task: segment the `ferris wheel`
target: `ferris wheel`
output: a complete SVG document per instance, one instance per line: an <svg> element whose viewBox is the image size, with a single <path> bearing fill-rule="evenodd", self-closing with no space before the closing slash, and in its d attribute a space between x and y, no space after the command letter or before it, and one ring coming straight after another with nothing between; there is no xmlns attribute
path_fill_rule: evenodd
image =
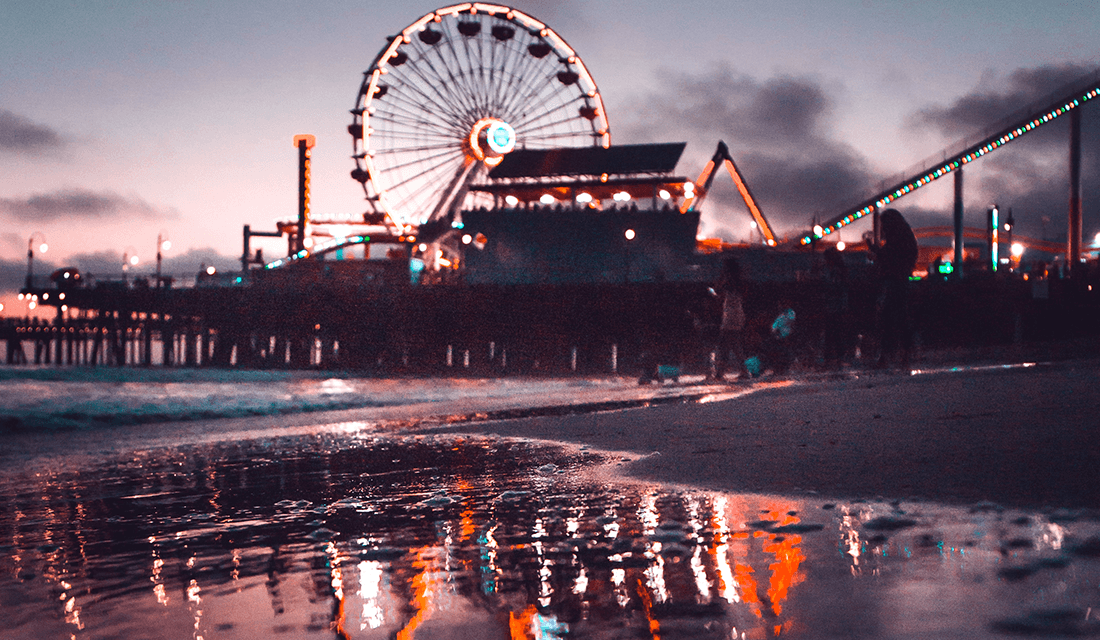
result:
<svg viewBox="0 0 1100 640"><path fill-rule="evenodd" d="M578 55L558 34L531 16L505 6L476 3L451 6L427 14L390 39L363 77L349 131L352 135L356 168L351 174L362 186L376 213L385 213L391 223L402 228L436 220L464 201L469 185L514 148L540 149L561 147L610 146L609 126L597 86Z"/></svg>

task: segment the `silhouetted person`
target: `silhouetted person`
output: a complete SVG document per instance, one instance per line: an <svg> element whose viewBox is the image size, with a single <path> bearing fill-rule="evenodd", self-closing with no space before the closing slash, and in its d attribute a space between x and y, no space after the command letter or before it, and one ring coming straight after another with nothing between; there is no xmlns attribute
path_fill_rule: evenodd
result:
<svg viewBox="0 0 1100 640"><path fill-rule="evenodd" d="M881 351L877 366L885 367L890 357L900 350L901 354L901 367L909 367L912 343L908 303L909 279L915 267L918 250L917 242L911 228L902 215L896 209L886 209L880 214L879 221L883 245L873 248L875 264L883 281L883 295L880 319Z"/></svg>
<svg viewBox="0 0 1100 640"><path fill-rule="evenodd" d="M744 362L743 343L743 332L746 322L744 307L744 293L739 264L734 258L727 258L723 265L723 270L718 286L718 293L722 305L716 352L715 375L720 381L729 368L731 353L742 379L750 377Z"/></svg>

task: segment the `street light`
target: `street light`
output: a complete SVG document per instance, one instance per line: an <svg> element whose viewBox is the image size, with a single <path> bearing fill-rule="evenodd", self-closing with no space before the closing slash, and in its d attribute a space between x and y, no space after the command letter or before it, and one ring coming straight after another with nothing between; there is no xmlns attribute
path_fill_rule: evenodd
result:
<svg viewBox="0 0 1100 640"><path fill-rule="evenodd" d="M158 234L156 258L156 287L161 289L162 283L161 269L162 263L162 251L168 251L171 247L171 241L165 237L163 232Z"/></svg>
<svg viewBox="0 0 1100 640"><path fill-rule="evenodd" d="M139 263L139 259L136 254L136 250L131 245L125 249L123 257L123 263L122 267L123 271L123 282L128 282L127 272L131 266L135 266Z"/></svg>
<svg viewBox="0 0 1100 640"><path fill-rule="evenodd" d="M44 253L48 250L48 246L42 233L38 232L33 232L28 241L28 270L26 280L26 288L30 289L33 285L33 265L35 245L35 238L40 238L40 243L38 246L39 253Z"/></svg>

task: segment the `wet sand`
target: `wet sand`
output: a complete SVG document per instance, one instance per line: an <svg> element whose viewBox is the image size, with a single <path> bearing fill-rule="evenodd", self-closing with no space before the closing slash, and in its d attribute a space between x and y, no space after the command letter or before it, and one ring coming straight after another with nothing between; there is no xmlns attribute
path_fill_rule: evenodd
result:
<svg viewBox="0 0 1100 640"><path fill-rule="evenodd" d="M962 354L969 365L959 367L960 353L921 358L926 369L916 373L851 371L834 377L814 374L719 385L695 383L641 387L625 378L549 393L526 393L286 415L139 425L63 433L24 433L0 442L0 462L6 469L67 467L83 458L186 444L362 430L396 433L470 432L571 443L643 456L622 469L639 478L721 491L805 495L843 499L931 500L951 504L993 503L1024 508L1100 508L1100 361L1091 342L1075 353L1029 353ZM1025 365L1020 356L1036 359Z"/></svg>
<svg viewBox="0 0 1100 640"><path fill-rule="evenodd" d="M773 386L726 400L717 392L712 402L682 403L571 415L470 423L448 427L453 430L562 441L648 455L625 468L638 477L723 491L821 495L846 499L877 498L968 504L986 502L1029 508L1100 508L1100 360L1081 360L1025 366L1016 365L908 374L897 373L865 374L846 378L777 382Z"/></svg>
<svg viewBox="0 0 1100 640"><path fill-rule="evenodd" d="M0 606L0 637L142 637L150 627L166 638L273 636L390 638L419 629L421 637L456 637L473 629L501 636L519 625L551 637L768 637L980 638L1097 635L1095 578L1100 570L1096 487L1100 474L1096 433L1100 360L941 369L916 373L804 375L725 385L686 384L640 387L625 378L573 391L531 384L524 393L323 412L17 435L0 442ZM556 447L541 440L582 445Z"/></svg>

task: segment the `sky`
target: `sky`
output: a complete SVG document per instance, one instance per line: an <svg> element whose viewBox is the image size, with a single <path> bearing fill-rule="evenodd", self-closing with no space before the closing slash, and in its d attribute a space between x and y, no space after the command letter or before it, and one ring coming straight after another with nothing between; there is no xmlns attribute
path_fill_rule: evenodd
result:
<svg viewBox="0 0 1100 640"><path fill-rule="evenodd" d="M265 231L296 213L297 198L295 134L314 134L311 207L316 214L349 215L367 210L360 185L348 176L354 165L348 126L362 76L388 37L444 3L347 1L230 3L206 1L9 0L0 23L0 297L11 316L26 311L12 297L26 276L28 239L44 237L51 248L35 259L35 273L70 264L94 273L120 273L123 254L140 256L138 271L152 271L158 235L172 240L163 265L166 273L194 273L202 263L232 270L240 257L242 225ZM758 3L703 0L618 2L523 0L512 5L547 23L575 49L600 87L615 144L687 141L677 174L695 177L720 140L725 140L766 215L780 235L793 235L859 201L872 187L1100 67L1100 7L1088 2L799 0ZM991 203L1013 208L1020 234L1064 239L1068 196L1068 118L1062 118L966 168L967 226L984 226L984 212ZM1085 240L1100 232L1100 109L1091 103L1083 111ZM749 217L732 188L722 182L705 205L703 232L729 240L749 239ZM917 226L951 223L952 180L941 180L893 204ZM269 239L264 255L277 257L286 243Z"/></svg>

